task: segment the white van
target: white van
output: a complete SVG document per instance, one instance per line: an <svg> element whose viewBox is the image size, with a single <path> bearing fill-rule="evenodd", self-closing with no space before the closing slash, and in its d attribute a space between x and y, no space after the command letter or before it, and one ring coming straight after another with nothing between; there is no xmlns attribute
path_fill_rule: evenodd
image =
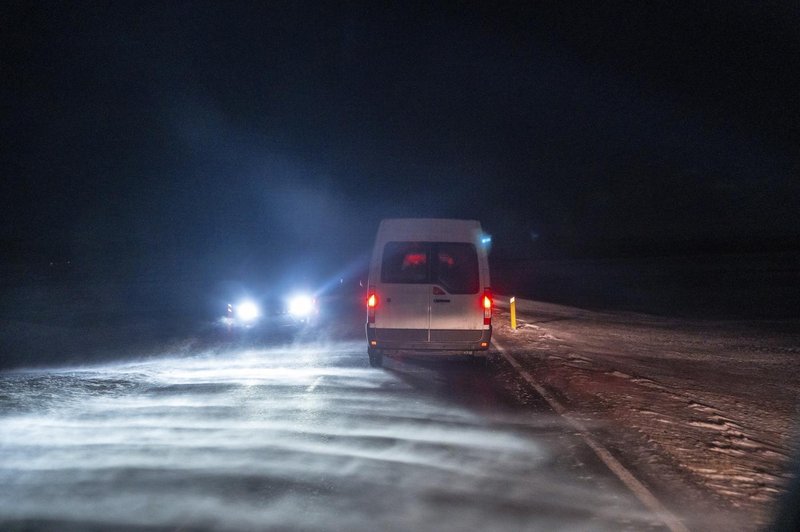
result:
<svg viewBox="0 0 800 532"><path fill-rule="evenodd" d="M487 253L480 222L472 220L434 219L387 219L380 223L370 265L367 300L368 316L366 332L370 365L381 366L383 354L397 352L415 352L457 354L474 354L488 349L492 331L491 321L492 301Z"/></svg>

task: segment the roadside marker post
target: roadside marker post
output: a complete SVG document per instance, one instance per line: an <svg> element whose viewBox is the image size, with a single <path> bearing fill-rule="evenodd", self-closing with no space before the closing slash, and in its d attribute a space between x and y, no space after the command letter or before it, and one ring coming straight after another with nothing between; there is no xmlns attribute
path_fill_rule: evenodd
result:
<svg viewBox="0 0 800 532"><path fill-rule="evenodd" d="M516 308L515 297L511 297L510 300L510 310L511 328L512 330L516 330L517 326L516 325Z"/></svg>

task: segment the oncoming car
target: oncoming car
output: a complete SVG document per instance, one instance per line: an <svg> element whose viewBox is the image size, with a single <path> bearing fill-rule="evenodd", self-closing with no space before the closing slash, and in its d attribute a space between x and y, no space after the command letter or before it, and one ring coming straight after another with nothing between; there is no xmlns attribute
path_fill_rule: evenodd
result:
<svg viewBox="0 0 800 532"><path fill-rule="evenodd" d="M370 265L367 300L368 313L366 331L370 364L375 367L382 365L382 355L397 352L435 354L477 354L488 350L492 332L491 318L492 300L485 237L478 221L445 219L386 219L379 225Z"/></svg>
<svg viewBox="0 0 800 532"><path fill-rule="evenodd" d="M222 320L229 330L240 330L257 329L263 332L279 331L288 328L303 328L316 324L318 320L320 311L317 298L305 292L297 292L286 298L271 302L260 302L253 299L243 299L236 303L228 303Z"/></svg>

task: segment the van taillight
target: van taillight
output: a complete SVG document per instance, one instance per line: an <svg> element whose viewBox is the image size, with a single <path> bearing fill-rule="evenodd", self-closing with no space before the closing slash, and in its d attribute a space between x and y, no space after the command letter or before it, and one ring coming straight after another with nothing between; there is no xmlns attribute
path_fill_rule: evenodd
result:
<svg viewBox="0 0 800 532"><path fill-rule="evenodd" d="M491 291L489 288L485 288L482 300L482 304L484 311L484 319L483 321L484 325L490 325L491 323L492 309L493 303L491 295Z"/></svg>
<svg viewBox="0 0 800 532"><path fill-rule="evenodd" d="M368 318L368 323L375 323L375 310L377 306L378 299L376 294L374 288L370 288L367 296Z"/></svg>

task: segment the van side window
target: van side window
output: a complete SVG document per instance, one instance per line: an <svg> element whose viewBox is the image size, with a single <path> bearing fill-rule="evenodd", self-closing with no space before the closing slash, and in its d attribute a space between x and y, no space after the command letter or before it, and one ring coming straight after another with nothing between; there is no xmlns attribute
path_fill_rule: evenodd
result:
<svg viewBox="0 0 800 532"><path fill-rule="evenodd" d="M476 294L479 289L479 271L477 254L475 246L469 243L436 243L436 252L435 283L440 284L450 294Z"/></svg>
<svg viewBox="0 0 800 532"><path fill-rule="evenodd" d="M429 261L430 247L428 243L406 242L388 242L384 247L381 272L381 282L388 283L424 283L429 282Z"/></svg>

